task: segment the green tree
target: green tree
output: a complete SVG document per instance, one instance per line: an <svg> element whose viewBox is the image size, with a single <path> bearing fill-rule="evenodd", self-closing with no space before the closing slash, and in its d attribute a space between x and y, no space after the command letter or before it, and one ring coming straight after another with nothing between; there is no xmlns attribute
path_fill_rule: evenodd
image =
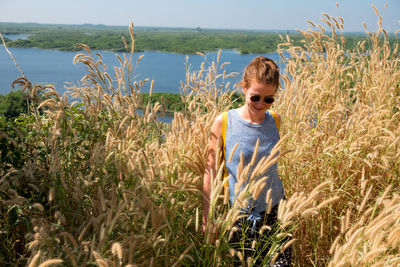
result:
<svg viewBox="0 0 400 267"><path fill-rule="evenodd" d="M21 91L12 91L6 95L0 95L0 114L2 114L8 118L12 118L17 117L22 113L26 113L28 110L28 104L26 99L26 95Z"/></svg>

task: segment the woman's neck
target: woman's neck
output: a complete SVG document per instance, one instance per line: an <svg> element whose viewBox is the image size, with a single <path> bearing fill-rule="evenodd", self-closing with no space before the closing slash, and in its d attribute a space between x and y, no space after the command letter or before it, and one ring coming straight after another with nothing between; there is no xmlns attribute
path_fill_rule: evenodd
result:
<svg viewBox="0 0 400 267"><path fill-rule="evenodd" d="M250 110L248 106L244 105L237 110L240 112L238 112L242 119L250 123L258 124L262 123L265 119L265 112L257 114L256 114Z"/></svg>

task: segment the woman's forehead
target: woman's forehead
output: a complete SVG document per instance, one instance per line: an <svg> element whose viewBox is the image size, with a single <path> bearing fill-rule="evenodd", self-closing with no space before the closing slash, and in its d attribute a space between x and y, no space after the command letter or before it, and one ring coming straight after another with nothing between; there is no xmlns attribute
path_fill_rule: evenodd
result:
<svg viewBox="0 0 400 267"><path fill-rule="evenodd" d="M272 84L268 84L256 82L252 82L247 90L249 94L250 93L254 93L262 95L274 95L276 91L276 89L274 85Z"/></svg>

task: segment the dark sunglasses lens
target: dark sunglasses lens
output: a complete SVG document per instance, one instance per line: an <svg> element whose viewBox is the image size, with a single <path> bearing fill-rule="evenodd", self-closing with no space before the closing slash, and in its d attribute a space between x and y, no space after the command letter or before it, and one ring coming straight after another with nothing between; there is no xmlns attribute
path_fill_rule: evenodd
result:
<svg viewBox="0 0 400 267"><path fill-rule="evenodd" d="M260 96L258 95L252 95L251 97L250 95L250 99L252 102L256 102L260 101Z"/></svg>
<svg viewBox="0 0 400 267"><path fill-rule="evenodd" d="M264 97L264 101L268 104L272 104L274 102L274 98L270 97L266 97L265 99Z"/></svg>

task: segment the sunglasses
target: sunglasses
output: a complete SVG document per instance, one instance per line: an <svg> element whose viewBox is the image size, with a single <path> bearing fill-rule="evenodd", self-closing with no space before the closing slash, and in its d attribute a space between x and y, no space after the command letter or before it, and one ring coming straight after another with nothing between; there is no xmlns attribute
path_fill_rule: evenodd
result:
<svg viewBox="0 0 400 267"><path fill-rule="evenodd" d="M256 94L250 96L250 100L253 102L259 102L261 100L261 96ZM264 97L264 102L268 104L272 104L274 102L274 98L269 96Z"/></svg>

